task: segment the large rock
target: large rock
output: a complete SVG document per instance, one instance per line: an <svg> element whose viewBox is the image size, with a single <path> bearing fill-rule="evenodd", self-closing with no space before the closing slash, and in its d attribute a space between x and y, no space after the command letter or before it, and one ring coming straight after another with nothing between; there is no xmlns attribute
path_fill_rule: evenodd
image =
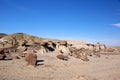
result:
<svg viewBox="0 0 120 80"><path fill-rule="evenodd" d="M32 53L27 53L25 56L25 61L27 61L27 65L31 65L35 67L37 64L37 55Z"/></svg>

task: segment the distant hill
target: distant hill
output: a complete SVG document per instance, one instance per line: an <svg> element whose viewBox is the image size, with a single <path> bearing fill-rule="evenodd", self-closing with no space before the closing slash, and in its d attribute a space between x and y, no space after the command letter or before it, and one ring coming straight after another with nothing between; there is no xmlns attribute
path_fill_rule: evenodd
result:
<svg viewBox="0 0 120 80"><path fill-rule="evenodd" d="M26 40L30 43L37 42L42 42L42 38L41 38L34 36L23 33L13 33L15 34L11 34L3 37L4 39L9 40L17 40L18 42L21 41Z"/></svg>
<svg viewBox="0 0 120 80"><path fill-rule="evenodd" d="M1 38L7 35L8 34L0 33L0 38Z"/></svg>

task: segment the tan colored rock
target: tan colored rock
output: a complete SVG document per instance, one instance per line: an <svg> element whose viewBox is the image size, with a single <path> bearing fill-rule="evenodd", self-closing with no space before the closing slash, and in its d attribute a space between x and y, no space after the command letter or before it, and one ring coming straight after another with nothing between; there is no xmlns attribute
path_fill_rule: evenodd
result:
<svg viewBox="0 0 120 80"><path fill-rule="evenodd" d="M56 47L56 51L60 51L58 52L61 53L65 55L70 55L71 53L69 49L67 41L60 41L62 42L57 42Z"/></svg>
<svg viewBox="0 0 120 80"><path fill-rule="evenodd" d="M106 46L103 44L101 45L100 46L101 51L106 51Z"/></svg>
<svg viewBox="0 0 120 80"><path fill-rule="evenodd" d="M101 50L100 47L100 43L98 41L97 44L95 46L95 51L100 51Z"/></svg>
<svg viewBox="0 0 120 80"><path fill-rule="evenodd" d="M37 53L46 54L47 53L44 47L42 45L41 48L38 50L36 50Z"/></svg>
<svg viewBox="0 0 120 80"><path fill-rule="evenodd" d="M28 48L24 46L20 46L16 49L19 49L21 51L26 51L27 49Z"/></svg>
<svg viewBox="0 0 120 80"><path fill-rule="evenodd" d="M101 52L100 43L98 41L97 44L96 44L94 49L93 54L94 55L97 57L100 57L100 50Z"/></svg>

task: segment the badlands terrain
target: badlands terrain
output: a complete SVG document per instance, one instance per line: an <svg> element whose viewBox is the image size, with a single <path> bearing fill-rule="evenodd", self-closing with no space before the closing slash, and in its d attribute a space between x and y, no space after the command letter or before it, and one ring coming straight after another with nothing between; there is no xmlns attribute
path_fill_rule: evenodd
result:
<svg viewBox="0 0 120 80"><path fill-rule="evenodd" d="M101 54L100 58L92 56L93 57L89 56L88 55L89 61L83 61L80 59L74 58L73 56L69 56L69 58L66 62L66 60L61 60L56 57L59 54L56 52L52 52L45 54L36 53L37 55L37 61L38 63L36 67L31 66L27 66L26 64L25 58L20 59L6 60L0 60L0 80L120 80L120 51L116 52L118 53L114 52L102 53ZM120 47L109 47L115 49L120 50ZM86 42L81 42L77 41L77 42L75 41L75 43L80 44L84 43ZM72 43L74 43L74 42L73 40Z"/></svg>

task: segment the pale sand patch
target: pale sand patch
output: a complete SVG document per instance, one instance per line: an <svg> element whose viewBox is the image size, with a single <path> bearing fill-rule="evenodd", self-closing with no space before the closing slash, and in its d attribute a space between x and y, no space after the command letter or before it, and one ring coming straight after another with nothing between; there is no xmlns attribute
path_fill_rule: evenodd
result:
<svg viewBox="0 0 120 80"><path fill-rule="evenodd" d="M70 57L69 61L66 61L58 60L56 57L57 54L39 54L38 57L38 66L36 67L35 68L26 66L26 61L25 63L24 59L15 60L1 61L0 62L0 80L119 80L120 78L120 55L102 55L100 56L102 57L98 58L89 57L90 61L86 62L79 60L81 59L75 59L77 58Z"/></svg>

